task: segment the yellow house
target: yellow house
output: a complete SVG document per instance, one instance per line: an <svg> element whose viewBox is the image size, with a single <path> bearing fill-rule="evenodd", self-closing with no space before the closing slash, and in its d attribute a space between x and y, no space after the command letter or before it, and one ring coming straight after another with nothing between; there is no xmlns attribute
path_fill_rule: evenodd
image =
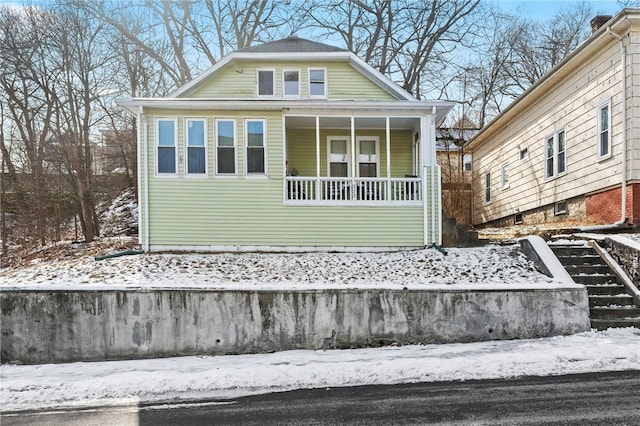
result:
<svg viewBox="0 0 640 426"><path fill-rule="evenodd" d="M138 118L140 237L143 250L380 250L419 247L441 243L441 207L440 170L436 163L435 129L452 107L448 101L420 101L347 50L295 37L242 49L227 55L205 73L165 98L120 99L117 103Z"/></svg>

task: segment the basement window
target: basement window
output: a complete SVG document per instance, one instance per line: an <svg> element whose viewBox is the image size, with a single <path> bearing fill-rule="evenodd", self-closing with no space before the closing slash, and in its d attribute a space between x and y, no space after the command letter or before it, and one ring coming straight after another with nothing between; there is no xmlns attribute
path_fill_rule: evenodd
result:
<svg viewBox="0 0 640 426"><path fill-rule="evenodd" d="M514 216L514 225L518 225L523 223L523 214L521 213L516 213Z"/></svg>
<svg viewBox="0 0 640 426"><path fill-rule="evenodd" d="M567 209L567 202L565 201L559 201L561 202L556 202L554 206L554 214L556 215L560 215L567 214L568 210Z"/></svg>

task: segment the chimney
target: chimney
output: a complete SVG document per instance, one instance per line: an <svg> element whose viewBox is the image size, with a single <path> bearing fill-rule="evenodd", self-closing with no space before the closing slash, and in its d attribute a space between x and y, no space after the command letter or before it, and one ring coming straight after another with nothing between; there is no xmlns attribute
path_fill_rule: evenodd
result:
<svg viewBox="0 0 640 426"><path fill-rule="evenodd" d="M605 24L613 17L609 15L596 15L590 22L592 30L592 33L594 33L599 29L605 25Z"/></svg>

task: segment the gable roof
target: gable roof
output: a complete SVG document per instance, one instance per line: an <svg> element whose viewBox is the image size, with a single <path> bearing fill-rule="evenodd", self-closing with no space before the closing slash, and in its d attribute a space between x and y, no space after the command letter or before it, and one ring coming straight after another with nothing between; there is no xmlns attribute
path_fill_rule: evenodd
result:
<svg viewBox="0 0 640 426"><path fill-rule="evenodd" d="M376 84L399 100L417 100L412 95L390 79L359 58L352 51L293 36L284 39L249 47L235 51L226 55L210 68L198 77L179 88L171 94L168 98L178 98L187 96L203 84L211 77L224 68L236 61L249 60L275 60L312 61L316 62L325 61L340 61L347 62Z"/></svg>
<svg viewBox="0 0 640 426"><path fill-rule="evenodd" d="M239 49L238 52L257 52L261 53L270 52L332 52L347 51L347 50L326 44L304 39L293 35L284 39Z"/></svg>
<svg viewBox="0 0 640 426"><path fill-rule="evenodd" d="M496 132L510 123L514 118L523 113L542 96L550 91L570 75L577 68L589 61L594 52L613 41L618 42L617 37L624 35L631 25L640 24L640 9L627 9L621 11L596 31L586 40L565 57L561 62L544 75L510 104L479 131L468 143L470 149L486 140Z"/></svg>

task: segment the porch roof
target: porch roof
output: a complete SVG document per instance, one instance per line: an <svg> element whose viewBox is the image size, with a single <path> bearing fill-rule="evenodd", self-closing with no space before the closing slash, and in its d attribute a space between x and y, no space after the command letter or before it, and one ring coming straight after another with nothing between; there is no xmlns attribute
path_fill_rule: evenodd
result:
<svg viewBox="0 0 640 426"><path fill-rule="evenodd" d="M336 113L342 113L352 115L417 116L428 114L436 114L436 125L439 125L447 114L454 106L453 102L440 100L420 101L364 101L342 100L332 101L302 100L298 101L284 100L247 100L225 99L171 98L122 98L115 101L118 105L128 110L134 115L138 113L140 108L160 108L184 110L261 110L268 111L281 110L291 114L301 114L318 115Z"/></svg>

